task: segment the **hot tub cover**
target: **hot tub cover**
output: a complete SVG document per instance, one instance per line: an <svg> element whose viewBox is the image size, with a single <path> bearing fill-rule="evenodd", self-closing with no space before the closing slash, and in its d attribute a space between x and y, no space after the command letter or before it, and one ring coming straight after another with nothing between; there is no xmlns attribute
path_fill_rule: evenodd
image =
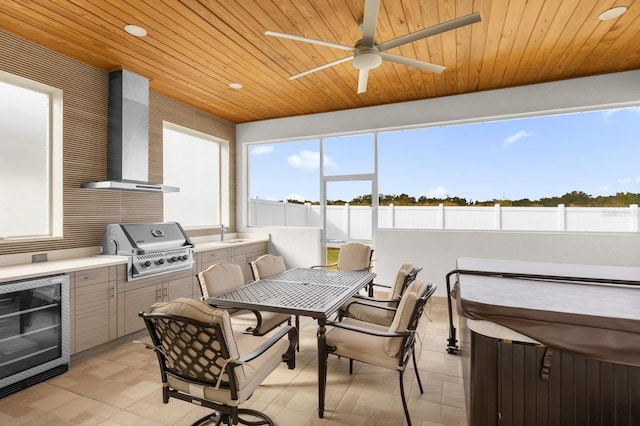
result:
<svg viewBox="0 0 640 426"><path fill-rule="evenodd" d="M494 322L527 336L551 348L603 361L640 366L640 268L509 261L503 260L460 258L458 262L458 279L452 292L457 302L458 314L469 318Z"/></svg>

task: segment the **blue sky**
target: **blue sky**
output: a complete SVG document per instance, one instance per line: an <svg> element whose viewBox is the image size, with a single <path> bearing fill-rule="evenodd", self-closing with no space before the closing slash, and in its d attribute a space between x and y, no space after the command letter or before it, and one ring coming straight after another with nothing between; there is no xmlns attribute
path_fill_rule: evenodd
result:
<svg viewBox="0 0 640 426"><path fill-rule="evenodd" d="M457 196L471 200L514 199L558 196L571 191L583 191L593 196L614 194L618 192L640 192L640 107L552 116L379 133L379 193L435 197ZM276 200L289 198L319 200L319 139L258 145L250 149L250 196ZM325 174L373 173L373 135L359 135L325 140ZM349 200L368 191L369 184L331 183L329 199Z"/></svg>

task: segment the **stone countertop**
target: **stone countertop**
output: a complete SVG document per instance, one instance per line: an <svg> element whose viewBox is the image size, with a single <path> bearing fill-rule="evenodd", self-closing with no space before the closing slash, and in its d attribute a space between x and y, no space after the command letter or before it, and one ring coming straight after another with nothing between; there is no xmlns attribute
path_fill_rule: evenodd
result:
<svg viewBox="0 0 640 426"><path fill-rule="evenodd" d="M218 240L214 240L208 237L196 237L191 239L194 245L193 251L197 253L198 252L225 248L230 248L269 241L269 236L253 236L251 237L230 237L222 241Z"/></svg>
<svg viewBox="0 0 640 426"><path fill-rule="evenodd" d="M72 257L36 263L23 263L12 265L0 266L0 283L4 282L58 274L101 267L106 267L121 264L127 264L127 256L105 255L85 255L87 256ZM269 241L269 237L262 235L253 235L245 237L234 234L230 234L225 241L215 240L209 237L196 237L191 239L194 244L194 252L200 252L210 250L228 248Z"/></svg>
<svg viewBox="0 0 640 426"><path fill-rule="evenodd" d="M8 266L0 267L0 282L18 280L49 275L52 275L100 267L106 267L121 264L126 264L127 258L123 256L109 256L95 255L90 256L49 261L45 262L21 264Z"/></svg>

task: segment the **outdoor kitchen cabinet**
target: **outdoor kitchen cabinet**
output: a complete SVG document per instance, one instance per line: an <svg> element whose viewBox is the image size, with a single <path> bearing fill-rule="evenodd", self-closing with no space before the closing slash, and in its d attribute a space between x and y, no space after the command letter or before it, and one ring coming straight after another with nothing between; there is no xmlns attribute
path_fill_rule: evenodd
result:
<svg viewBox="0 0 640 426"><path fill-rule="evenodd" d="M70 274L71 339L71 353L77 353L117 338L117 287L116 266L112 266L78 271Z"/></svg>
<svg viewBox="0 0 640 426"><path fill-rule="evenodd" d="M135 332L144 328L144 322L139 318L138 313L147 310L152 305L158 302L174 300L181 297L194 298L193 287L194 273L192 269L162 275L158 275L134 281L126 281L126 271L122 266L118 282L122 283L118 290L118 337Z"/></svg>
<svg viewBox="0 0 640 426"><path fill-rule="evenodd" d="M197 253L197 259L196 263L197 267L197 272L200 272L206 269L215 264L224 263L229 262L229 257L228 253L229 249L225 248L219 248L221 249L208 250Z"/></svg>
<svg viewBox="0 0 640 426"><path fill-rule="evenodd" d="M249 244L237 246L230 249L233 250L232 262L241 266L246 284L254 280L251 270L250 263L261 255L267 254L267 242L258 242L260 243Z"/></svg>

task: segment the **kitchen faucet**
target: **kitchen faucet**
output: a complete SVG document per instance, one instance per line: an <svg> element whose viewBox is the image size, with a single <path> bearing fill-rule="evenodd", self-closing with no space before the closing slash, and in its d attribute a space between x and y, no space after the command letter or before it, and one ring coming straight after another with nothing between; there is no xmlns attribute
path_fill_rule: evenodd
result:
<svg viewBox="0 0 640 426"><path fill-rule="evenodd" d="M224 241L224 237L225 231L224 224L221 224L220 234L221 238L220 236L220 241Z"/></svg>

